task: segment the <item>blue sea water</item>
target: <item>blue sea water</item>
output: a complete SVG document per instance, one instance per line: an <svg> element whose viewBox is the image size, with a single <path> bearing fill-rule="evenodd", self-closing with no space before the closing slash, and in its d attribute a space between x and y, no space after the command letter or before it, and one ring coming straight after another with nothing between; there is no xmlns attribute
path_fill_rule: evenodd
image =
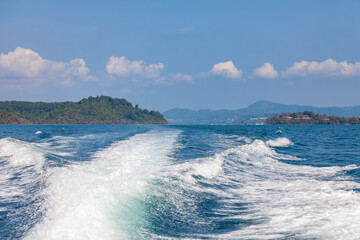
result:
<svg viewBox="0 0 360 240"><path fill-rule="evenodd" d="M360 239L360 126L162 126L140 125L0 125L0 239L208 239Z"/></svg>

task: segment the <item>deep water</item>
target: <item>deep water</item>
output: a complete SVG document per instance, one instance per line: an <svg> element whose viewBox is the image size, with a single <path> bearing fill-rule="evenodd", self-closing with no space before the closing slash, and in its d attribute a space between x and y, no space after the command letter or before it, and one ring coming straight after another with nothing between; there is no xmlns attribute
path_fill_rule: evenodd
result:
<svg viewBox="0 0 360 240"><path fill-rule="evenodd" d="M154 239L360 239L360 126L161 126L139 125L0 125L0 239Z"/></svg>

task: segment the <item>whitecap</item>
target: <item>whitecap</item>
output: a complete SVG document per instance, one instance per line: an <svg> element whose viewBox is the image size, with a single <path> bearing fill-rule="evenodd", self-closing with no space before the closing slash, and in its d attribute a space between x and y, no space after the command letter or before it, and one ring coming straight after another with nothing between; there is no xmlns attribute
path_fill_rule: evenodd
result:
<svg viewBox="0 0 360 240"><path fill-rule="evenodd" d="M123 141L115 142L107 148L99 151L94 154L91 162L84 162L65 167L50 169L48 175L47 186L42 192L46 196L44 206L47 210L42 221L37 224L26 234L25 239L116 239L139 238L140 234L135 227L143 220L141 209L137 204L139 200L145 197L148 182L155 178L160 171L170 160L169 156L175 148L179 131L168 131L162 132L152 131L143 134L139 134Z"/></svg>
<svg viewBox="0 0 360 240"><path fill-rule="evenodd" d="M287 147L293 145L293 144L289 139L285 138L277 138L273 140L270 140L266 141L266 144L271 147Z"/></svg>

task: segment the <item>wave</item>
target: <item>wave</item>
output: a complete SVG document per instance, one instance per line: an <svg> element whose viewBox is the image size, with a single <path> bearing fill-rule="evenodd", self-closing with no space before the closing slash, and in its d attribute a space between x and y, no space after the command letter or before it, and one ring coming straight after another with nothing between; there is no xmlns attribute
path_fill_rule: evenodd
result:
<svg viewBox="0 0 360 240"><path fill-rule="evenodd" d="M178 175L186 176L187 181L191 178L188 176L196 177L198 176L209 179L213 178L219 175L223 170L223 165L229 155L238 154L239 151L248 154L256 154L271 155L279 159L284 159L291 160L298 159L295 157L281 154L277 154L276 151L267 146L288 146L293 143L286 138L279 138L275 140L270 140L265 143L260 140L256 140L251 143L245 144L239 147L234 147L213 155L205 158L193 159L194 160L175 166L176 170L181 174ZM252 141L248 138L246 138L246 142Z"/></svg>
<svg viewBox="0 0 360 240"><path fill-rule="evenodd" d="M210 156L192 159L174 159L175 151L185 148L178 141L181 132L177 130L163 130L143 133L132 136L126 140L114 142L110 146L96 152L85 162L73 161L66 165L46 166L46 155L53 152L65 153L79 140L65 137L53 137L36 144L32 144L10 138L0 139L0 195L10 201L26 196L32 201L42 200L22 210L21 214L30 213L31 220L23 225L33 227L25 233L24 239L217 239L359 239L360 194L356 189L360 189L360 185L345 173L358 167L352 165L340 167L316 167L293 164L289 164L286 160L299 160L294 156L277 153L277 147L285 147L293 144L288 138L281 138L265 141L232 136L223 143L220 135L215 137L221 144L216 153ZM20 178L13 182L14 174ZM0 211L9 211L2 206ZM83 137L92 140L93 136ZM36 184L38 191L33 192ZM222 151L227 143L228 148Z"/></svg>
<svg viewBox="0 0 360 240"><path fill-rule="evenodd" d="M278 139L270 140L266 141L266 144L271 147L287 147L291 145L293 145L293 144L289 139L285 138L276 138Z"/></svg>
<svg viewBox="0 0 360 240"><path fill-rule="evenodd" d="M1 206L0 211L6 214L8 220L0 228L3 233L3 236L8 236L19 237L24 230L35 221L41 212L40 206L41 198L39 194L39 187L42 183L42 176L44 172L45 156L43 151L34 145L26 142L11 138L2 138L0 141L0 203Z"/></svg>
<svg viewBox="0 0 360 240"><path fill-rule="evenodd" d="M169 131L161 132L152 131L136 135L127 140L116 142L107 148L94 154L92 161L88 162L73 164L67 167L53 168L48 171L47 183L43 193L46 197L44 205L46 212L42 220L27 233L24 239L125 239L144 234L138 226L142 221L142 212L138 204L144 197L148 184L169 160L169 156L176 145L178 131Z"/></svg>
<svg viewBox="0 0 360 240"><path fill-rule="evenodd" d="M359 188L360 184L343 174L346 171L357 168L356 166L334 167L316 167L287 164L281 161L293 158L287 155L279 154L268 146L286 146L291 142L284 139L278 139L274 142L264 142L256 139L253 143L230 149L206 161L221 163L222 171L218 171L219 175L210 181L206 180L209 186L215 185L229 186L213 189L205 188L201 190L215 194L224 201L226 208L216 210L226 215L233 221L242 223L241 229L213 236L215 238L233 239L238 238L265 239L273 238L338 239L360 239L360 234L358 230L360 226L357 220L360 216L360 193L353 190ZM240 203L248 206L246 210L238 211L237 207ZM242 224L247 221L252 224Z"/></svg>
<svg viewBox="0 0 360 240"><path fill-rule="evenodd" d="M159 212L151 212L162 220L164 225L170 226L174 222L178 224L171 226L179 231L176 232L155 226L157 232L163 232L165 236L177 238L245 239L360 239L358 218L360 218L360 194L356 190L360 185L345 175L346 171L357 168L353 165L341 167L317 167L288 164L282 161L297 159L293 156L277 153L267 141L255 140L251 143L231 148L206 158L194 159L184 163L170 165L160 178L160 183L155 191L157 200L154 209L163 209ZM288 145L290 141L282 139L276 141L278 146Z"/></svg>
<svg viewBox="0 0 360 240"><path fill-rule="evenodd" d="M45 158L43 152L32 144L11 138L0 139L0 158L1 162L0 175L0 196L7 201L15 197L22 196L27 189L27 184L29 184L37 181L43 170L43 166L45 162ZM18 181L12 181L14 177L18 178Z"/></svg>

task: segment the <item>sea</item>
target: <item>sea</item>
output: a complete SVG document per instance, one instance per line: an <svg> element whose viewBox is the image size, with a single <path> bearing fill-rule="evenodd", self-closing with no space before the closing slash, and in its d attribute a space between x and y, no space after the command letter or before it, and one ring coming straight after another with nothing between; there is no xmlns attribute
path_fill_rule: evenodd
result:
<svg viewBox="0 0 360 240"><path fill-rule="evenodd" d="M149 125L0 125L0 239L50 240L55 239L92 239L96 240L129 239L351 239L360 239L360 126L278 126L203 126Z"/></svg>

